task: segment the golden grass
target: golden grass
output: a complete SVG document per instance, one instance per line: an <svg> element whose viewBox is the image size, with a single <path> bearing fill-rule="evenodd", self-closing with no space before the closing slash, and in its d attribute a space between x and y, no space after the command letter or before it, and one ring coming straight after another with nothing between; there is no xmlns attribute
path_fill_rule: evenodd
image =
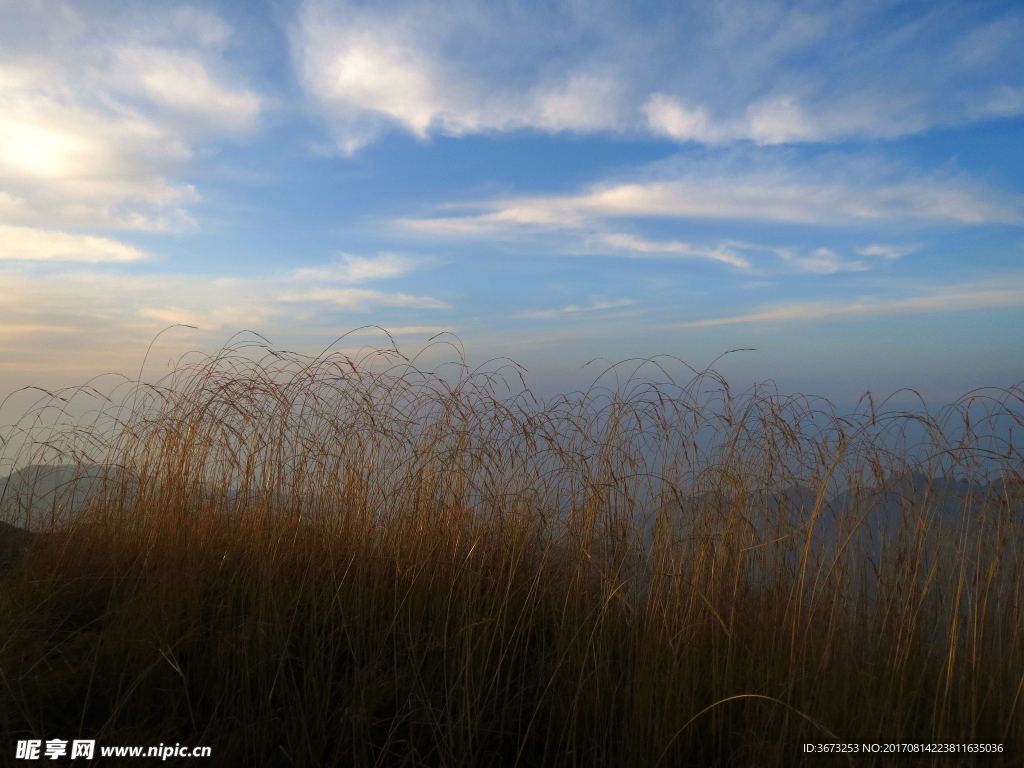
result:
<svg viewBox="0 0 1024 768"><path fill-rule="evenodd" d="M62 461L105 470L85 512L70 517L55 504L46 530L3 578L0 608L0 751L20 738L97 738L101 744L209 744L216 765L462 766L786 766L819 763L801 753L804 742L997 743L1006 751L990 765L1024 760L1024 477L1014 430L1022 426L1022 389L976 392L939 413L903 413L867 399L846 417L822 399L783 396L767 385L736 394L713 371L687 371L672 360L613 365L589 390L544 403L534 400L511 364L473 372L461 364L425 372L393 350L309 358L239 343L176 370L158 385L133 384L83 417L66 417L68 404L97 394L87 387L46 397L4 433L8 465ZM972 764L964 757L924 764Z"/></svg>

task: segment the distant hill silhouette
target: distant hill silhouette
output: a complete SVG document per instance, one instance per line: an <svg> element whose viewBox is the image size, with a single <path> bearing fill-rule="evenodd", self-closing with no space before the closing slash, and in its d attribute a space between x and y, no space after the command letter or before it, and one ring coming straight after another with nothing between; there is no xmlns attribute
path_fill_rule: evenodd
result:
<svg viewBox="0 0 1024 768"><path fill-rule="evenodd" d="M39 527L47 527L51 521L58 524L79 513L85 506L107 472L102 466L69 464L47 465L36 464L25 467L0 480L0 519L21 528L35 529Z"/></svg>

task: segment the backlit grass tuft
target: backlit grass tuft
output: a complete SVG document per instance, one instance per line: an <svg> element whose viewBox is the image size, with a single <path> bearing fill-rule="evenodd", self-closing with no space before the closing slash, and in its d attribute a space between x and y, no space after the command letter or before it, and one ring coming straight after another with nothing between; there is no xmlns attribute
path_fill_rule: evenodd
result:
<svg viewBox="0 0 1024 768"><path fill-rule="evenodd" d="M589 390L540 403L511 363L473 372L460 362L427 371L392 350L311 358L240 343L178 369L158 384L129 383L106 399L87 387L46 396L4 431L3 466L42 478L38 465L62 465L63 480L45 490L9 481L0 507L7 522L32 533L5 529L0 598L0 750L11 756L18 738L96 738L100 744L208 744L215 765L466 766L780 766L821 764L802 752L804 743L1001 744L1005 765L1024 760L1024 476L1018 431L1024 424L1021 388L977 391L939 412L901 412L867 398L845 416L823 399L783 395L768 385L737 393L712 371L690 371L673 359L625 362L601 374ZM973 764L971 756L924 760L924 765Z"/></svg>

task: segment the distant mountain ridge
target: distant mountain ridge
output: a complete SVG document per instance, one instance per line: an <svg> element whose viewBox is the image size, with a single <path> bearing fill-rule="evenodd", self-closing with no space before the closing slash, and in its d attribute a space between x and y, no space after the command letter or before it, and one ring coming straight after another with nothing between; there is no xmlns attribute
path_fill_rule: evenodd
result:
<svg viewBox="0 0 1024 768"><path fill-rule="evenodd" d="M0 519L23 528L32 528L49 518L59 520L68 516L72 517L83 509L108 470L101 466L72 464L45 465L37 464L28 466L14 472L0 480Z"/></svg>

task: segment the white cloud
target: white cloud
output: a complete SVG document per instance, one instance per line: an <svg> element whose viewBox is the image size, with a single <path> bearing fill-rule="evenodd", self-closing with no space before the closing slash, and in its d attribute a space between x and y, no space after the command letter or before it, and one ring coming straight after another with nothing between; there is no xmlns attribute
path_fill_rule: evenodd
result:
<svg viewBox="0 0 1024 768"><path fill-rule="evenodd" d="M739 269L751 270L754 266L750 258L742 254L771 253L778 257L789 270L817 274L829 274L865 271L871 268L870 264L857 260L848 260L830 249L821 247L804 254L794 247L755 244L732 240L724 241L713 246L695 245L678 241L654 241L633 235L617 233L597 235L589 239L591 247L600 250L601 246L609 246L634 258L668 258L677 257L706 259L728 264ZM892 259L917 249L919 245L900 247L893 246L871 246L857 252L863 255L882 256ZM771 265L759 264L760 272Z"/></svg>
<svg viewBox="0 0 1024 768"><path fill-rule="evenodd" d="M142 93L180 131L187 134L212 130L245 131L253 129L263 108L264 99L253 91L242 88L230 88L215 80L208 65L193 52L147 46L127 45L115 50L117 64L115 75L126 92Z"/></svg>
<svg viewBox="0 0 1024 768"><path fill-rule="evenodd" d="M654 241L628 234L595 235L589 241L592 247L610 246L634 258L663 258L680 257L699 258L722 262L740 269L750 270L755 267L748 255L769 253L777 256L788 270L816 274L833 274L841 272L858 272L870 269L871 264L858 260L848 260L829 248L820 247L809 252L802 252L795 247L757 244L732 240L724 241L712 246L702 246L676 241ZM892 259L918 249L921 245L901 246L871 246L858 251L861 255L882 256ZM757 268L761 272L774 266L762 261Z"/></svg>
<svg viewBox="0 0 1024 768"><path fill-rule="evenodd" d="M621 250L634 257L671 257L700 258L725 263L740 269L748 269L751 265L750 260L738 254L738 250L750 247L744 244L732 242L720 244L714 247L697 246L679 241L664 242L651 240L632 235L619 233L596 236L593 241Z"/></svg>
<svg viewBox="0 0 1024 768"><path fill-rule="evenodd" d="M337 117L346 117L355 124L362 111L390 117L418 136L425 137L428 129L443 109L428 73L429 65L420 54L397 43L384 42L374 33L350 31L326 41L327 30L315 24L307 33L306 82L316 96L335 110ZM352 124L342 141L347 152L356 148L364 141L361 135L367 128Z"/></svg>
<svg viewBox="0 0 1024 768"><path fill-rule="evenodd" d="M7 219L22 219L27 217L29 213L29 208L27 203L23 198L17 197L5 191L0 191L0 220Z"/></svg>
<svg viewBox="0 0 1024 768"><path fill-rule="evenodd" d="M294 273L295 279L322 281L338 281L351 284L396 277L415 269L424 263L424 259L393 253L383 253L373 257L363 257L346 254L340 256L340 264L324 267L299 269Z"/></svg>
<svg viewBox="0 0 1024 768"><path fill-rule="evenodd" d="M0 313L9 327L43 328L76 327L92 332L130 334L138 331L153 332L169 324L184 323L207 331L244 328L301 327L330 318L336 312L364 313L379 307L419 310L447 309L448 304L433 297L337 285L398 276L400 271L384 269L388 256L376 259L351 257L341 268L297 269L283 274L258 277L238 277L173 273L136 274L112 269L68 269L36 260L0 261ZM39 251L66 247L70 252L79 247L92 247L102 255L131 255L116 249L121 244L101 238L61 237L64 233L41 233ZM29 338L34 331L23 332Z"/></svg>
<svg viewBox="0 0 1024 768"><path fill-rule="evenodd" d="M799 255L792 250L783 248L776 251L787 264L799 271L817 274L834 274L838 272L853 272L864 271L870 268L865 263L858 261L847 261L833 251L827 248L819 248L807 255Z"/></svg>
<svg viewBox="0 0 1024 768"><path fill-rule="evenodd" d="M815 141L827 138L842 138L841 133L827 130L820 122L811 120L793 96L774 96L749 104L744 115L727 121L714 122L707 107L685 105L683 100L657 92L643 107L651 132L668 136L680 142L694 141L706 144L720 144L751 139L760 146Z"/></svg>
<svg viewBox="0 0 1024 768"><path fill-rule="evenodd" d="M851 302L827 301L797 302L777 305L748 314L676 324L676 328L693 328L740 324L766 324L804 320L859 319L937 312L950 312L992 308L1024 306L1024 289L1020 288L987 288L947 289L927 295L893 299L866 297Z"/></svg>
<svg viewBox="0 0 1024 768"><path fill-rule="evenodd" d="M287 292L276 295L275 300L281 302L306 303L314 302L330 304L338 308L358 312L366 311L373 306L404 307L422 309L443 309L448 307L445 303L434 298L397 293L388 293L372 290L349 288L320 288L305 291Z"/></svg>
<svg viewBox="0 0 1024 768"><path fill-rule="evenodd" d="M389 326L385 329L378 327L370 327L358 329L347 334L349 336L378 335L382 335L386 332L391 335L435 335L445 333L454 333L456 329L450 326Z"/></svg>
<svg viewBox="0 0 1024 768"><path fill-rule="evenodd" d="M802 106L792 96L778 96L750 104L747 110L748 126L746 134L760 145L767 145L819 140L822 136L821 127L813 124Z"/></svg>
<svg viewBox="0 0 1024 768"><path fill-rule="evenodd" d="M923 245L915 243L902 245L873 244L860 249L857 252L862 255L871 256L879 256L891 260L897 260L920 249Z"/></svg>
<svg viewBox="0 0 1024 768"><path fill-rule="evenodd" d="M61 232L0 224L0 260L72 261L93 262L126 262L146 259L146 254L134 247L110 238L70 234Z"/></svg>
<svg viewBox="0 0 1024 768"><path fill-rule="evenodd" d="M961 63L969 67L986 68L998 65L1000 56L1008 49L1018 46L1024 32L1024 17L1019 14L1005 16L970 30L958 40L952 52Z"/></svg>
<svg viewBox="0 0 1024 768"><path fill-rule="evenodd" d="M652 95L643 108L650 128L654 133L667 135L681 142L692 141L704 143L717 143L725 139L726 135L720 128L712 126L708 110L703 107L690 107L684 104L680 100L665 94L657 93Z"/></svg>
<svg viewBox="0 0 1024 768"><path fill-rule="evenodd" d="M422 233L443 236L473 236L488 235L527 229L541 230L577 229L591 225L594 219L570 198L550 198L539 197L507 200L476 206L461 206L467 208L493 208L492 212L487 213L426 218L408 218L395 222L400 226Z"/></svg>
<svg viewBox="0 0 1024 768"><path fill-rule="evenodd" d="M521 317L533 319L547 319L580 313L597 312L612 309L618 309L635 304L633 299L620 299L622 300L602 301L594 302L588 305L570 305L557 309L543 310L526 313Z"/></svg>
<svg viewBox="0 0 1024 768"><path fill-rule="evenodd" d="M18 210L7 211L18 220L45 223L72 223L122 228L162 229L187 223L187 215L179 206L196 196L191 186L170 183L162 173L189 157L189 150L181 141L135 111L85 107L60 92L64 87L36 76L28 87L17 87L9 77L0 87L0 182L7 196L19 200Z"/></svg>
<svg viewBox="0 0 1024 768"><path fill-rule="evenodd" d="M975 116L979 118L990 117L1007 117L1019 115L1024 113L1024 88L1005 86L997 86L986 93L984 99L978 104L974 105L973 111Z"/></svg>
<svg viewBox="0 0 1024 768"><path fill-rule="evenodd" d="M571 55L553 66L547 56L571 43L551 41L531 27L513 10L516 21L499 18L506 10L468 3L459 9L428 2L411 2L357 9L352 6L306 2L293 38L293 50L305 89L317 108L330 119L339 149L349 154L370 141L390 123L424 139L433 134L455 135L531 128L550 132L620 130L626 126L619 113L623 98L618 62L582 61ZM563 28L570 38L580 32ZM557 16L566 14L562 8L550 12Z"/></svg>
<svg viewBox="0 0 1024 768"><path fill-rule="evenodd" d="M452 4L426 0L359 3L306 0L292 35L293 56L313 106L329 119L338 147L352 153L391 124L420 137L530 128L545 131L642 131L707 145L749 140L762 145L903 136L937 126L1023 113L1020 38L1021 15L1012 9L977 14L960 2L916 9L895 22L882 6L845 2L823 6L802 2L781 4L744 0L726 3L674 3L644 14L632 13L628 3L524 5L465 0Z"/></svg>
<svg viewBox="0 0 1024 768"><path fill-rule="evenodd" d="M57 334L72 334L79 333L83 330L77 327L69 326L38 324L0 324L0 338L18 337L26 334L35 336Z"/></svg>
<svg viewBox="0 0 1024 768"><path fill-rule="evenodd" d="M618 96L618 85L612 78L588 73L570 73L565 78L552 82L543 83L531 93L528 107L520 119L508 119L505 125L498 125L494 127L535 127L552 132L567 131L587 132L617 128L619 124L615 113Z"/></svg>
<svg viewBox="0 0 1024 768"><path fill-rule="evenodd" d="M778 271L779 263L766 261L763 256L772 255L782 262L783 272L801 272L815 274L829 274L866 271L872 268L873 264L860 260L849 260L829 248L821 247L808 251L791 246L759 244L735 240L725 240L713 245L698 245L677 241L656 241L630 234L616 233L594 235L587 239L587 247L580 252L587 255L623 255L633 258L695 258L721 262L739 269L763 274ZM921 248L919 244L907 246L870 246L857 251L860 255L881 256L892 259Z"/></svg>
<svg viewBox="0 0 1024 768"><path fill-rule="evenodd" d="M670 163L647 174L655 178L601 182L578 194L523 197L445 207L442 211L460 207L463 213L400 220L400 226L422 233L453 237L513 234L528 231L594 228L613 218L721 219L770 221L820 225L854 225L897 223L928 224L1024 223L1024 201L1018 196L1000 194L962 176L924 175L906 169L884 168L873 162L848 158L827 158L816 165L786 163L788 159L765 151L690 161L686 165Z"/></svg>
<svg viewBox="0 0 1024 768"><path fill-rule="evenodd" d="M193 186L174 179L199 144L255 127L264 98L223 75L227 27L211 14L188 8L149 13L144 26L128 13L126 19L99 19L100 9L48 0L20 7L8 32L0 32L0 216L11 222L48 226L81 226L147 230L179 229L193 224L185 206L199 198Z"/></svg>
<svg viewBox="0 0 1024 768"><path fill-rule="evenodd" d="M515 28L496 29L494 18L486 18L491 9L476 8L469 14L428 2L398 4L374 8L306 2L292 40L296 64L306 90L319 111L329 118L339 150L348 155L372 140L389 123L425 140L432 133L460 136L472 133L533 128L552 132L605 130L621 127L617 114L619 95L618 80L600 66L574 65L531 73L523 84L504 83L497 72L522 67L532 57L524 48L537 47L527 36L516 36ZM505 67L494 67L489 58L506 54ZM473 49L463 56L445 54L460 48ZM510 50L510 36L515 38L516 51Z"/></svg>

